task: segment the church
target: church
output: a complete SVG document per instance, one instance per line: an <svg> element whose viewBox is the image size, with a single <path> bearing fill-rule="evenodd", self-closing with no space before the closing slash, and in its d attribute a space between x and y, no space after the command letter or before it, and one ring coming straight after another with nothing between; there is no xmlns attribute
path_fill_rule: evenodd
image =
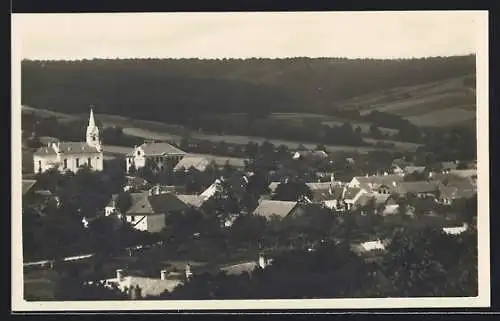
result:
<svg viewBox="0 0 500 321"><path fill-rule="evenodd" d="M91 169L97 171L102 171L104 162L103 157L103 153L102 142L99 133L99 129L95 122L92 108L91 107L89 121L86 132L86 142L61 142L59 141L51 143L44 147L39 148L34 154L34 172L39 173L47 171L48 169L55 168L62 172L69 171L76 172L81 166L86 165Z"/></svg>

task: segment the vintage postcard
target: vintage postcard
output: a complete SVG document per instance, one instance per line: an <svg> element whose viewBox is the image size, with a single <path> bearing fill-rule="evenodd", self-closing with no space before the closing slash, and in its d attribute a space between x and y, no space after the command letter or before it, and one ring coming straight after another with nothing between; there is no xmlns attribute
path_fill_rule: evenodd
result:
<svg viewBox="0 0 500 321"><path fill-rule="evenodd" d="M12 311L155 310L237 310L415 308L490 307L488 116L488 13L484 11L323 12L12 14L12 182Z"/></svg>

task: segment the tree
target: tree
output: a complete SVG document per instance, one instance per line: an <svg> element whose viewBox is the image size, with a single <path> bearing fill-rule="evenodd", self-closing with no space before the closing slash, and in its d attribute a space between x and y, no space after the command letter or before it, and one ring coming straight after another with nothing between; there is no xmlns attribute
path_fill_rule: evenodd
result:
<svg viewBox="0 0 500 321"><path fill-rule="evenodd" d="M274 199L284 201L295 201L299 200L302 196L308 197L310 200L312 197L312 193L308 186L304 183L300 181L290 181L286 183L282 183L278 185L275 191Z"/></svg>
<svg viewBox="0 0 500 321"><path fill-rule="evenodd" d="M132 198L129 192L122 192L118 194L116 201L116 206L119 212L122 213L126 213L126 212L130 207L132 204Z"/></svg>
<svg viewBox="0 0 500 321"><path fill-rule="evenodd" d="M404 297L425 296L450 296L454 295L467 296L473 296L477 285L473 276L477 267L477 259L474 249L478 246L473 236L466 242L460 242L460 238L467 238L467 236L454 237L446 235L439 231L428 229L420 230L405 228L395 232L381 266L381 271L390 281L392 288L387 295ZM456 277L457 273L462 274L467 270L467 277L451 280L450 275ZM464 256L467 257L468 263L461 265Z"/></svg>

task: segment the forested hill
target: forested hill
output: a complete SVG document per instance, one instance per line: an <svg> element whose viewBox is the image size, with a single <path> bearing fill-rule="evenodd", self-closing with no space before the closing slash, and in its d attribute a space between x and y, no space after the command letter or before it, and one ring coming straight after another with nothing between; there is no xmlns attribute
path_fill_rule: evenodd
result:
<svg viewBox="0 0 500 321"><path fill-rule="evenodd" d="M211 60L189 59L145 59L58 61L22 61L22 104L38 108L69 113L86 113L90 104L95 105L99 113L120 114L125 116L169 122L182 122L187 117L208 112L233 112L265 115L271 112L312 112L330 114L338 107L336 103L345 99L402 86L412 86L475 73L475 55L463 56L397 60L322 58L256 59L233 59Z"/></svg>

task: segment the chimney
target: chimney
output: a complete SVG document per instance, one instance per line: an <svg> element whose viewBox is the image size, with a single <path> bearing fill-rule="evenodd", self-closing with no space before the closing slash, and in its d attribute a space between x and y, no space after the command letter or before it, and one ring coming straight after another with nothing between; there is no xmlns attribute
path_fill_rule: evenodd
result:
<svg viewBox="0 0 500 321"><path fill-rule="evenodd" d="M259 266L261 269L265 269L266 265L266 261L264 255L262 253L259 255L259 259L258 262Z"/></svg>
<svg viewBox="0 0 500 321"><path fill-rule="evenodd" d="M162 280L166 280L167 276L167 270L161 270L160 275L160 279Z"/></svg>
<svg viewBox="0 0 500 321"><path fill-rule="evenodd" d="M116 277L118 281L123 281L124 277L123 271L122 269L118 269L117 271L116 269Z"/></svg>
<svg viewBox="0 0 500 321"><path fill-rule="evenodd" d="M190 279L192 275L191 268L190 264L186 264L185 271L185 275L187 279Z"/></svg>

